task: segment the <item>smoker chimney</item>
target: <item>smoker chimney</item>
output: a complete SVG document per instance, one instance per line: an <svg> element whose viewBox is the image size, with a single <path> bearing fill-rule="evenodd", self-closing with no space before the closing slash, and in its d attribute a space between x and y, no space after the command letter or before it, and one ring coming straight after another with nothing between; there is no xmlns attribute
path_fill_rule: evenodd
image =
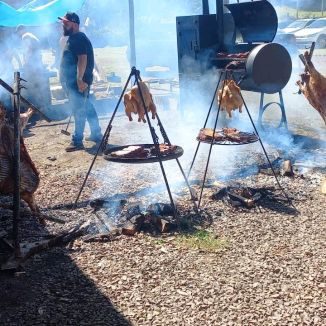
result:
<svg viewBox="0 0 326 326"><path fill-rule="evenodd" d="M222 48L224 47L224 26L223 22L224 8L224 0L216 0L216 13L217 27L217 31L219 43L219 47ZM228 1L227 2L228 4Z"/></svg>
<svg viewBox="0 0 326 326"><path fill-rule="evenodd" d="M202 0L202 7L203 15L209 15L209 1L207 0Z"/></svg>

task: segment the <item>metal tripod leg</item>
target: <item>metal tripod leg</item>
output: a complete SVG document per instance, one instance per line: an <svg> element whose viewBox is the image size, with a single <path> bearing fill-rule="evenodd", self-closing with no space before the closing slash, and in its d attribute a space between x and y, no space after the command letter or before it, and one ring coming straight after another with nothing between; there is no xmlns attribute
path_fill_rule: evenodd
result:
<svg viewBox="0 0 326 326"><path fill-rule="evenodd" d="M139 92L144 109L151 135L153 140L153 144L155 145L157 158L158 157L161 170L165 183L169 197L172 208L173 208L174 216L177 222L178 226L180 226L180 222L172 196L172 195L166 175L164 167L162 161L162 157L159 149L159 145L158 138L155 132L155 130L152 126L148 112L141 89L139 82L140 81L139 72L138 70L135 75L136 83L138 87Z"/></svg>
<svg viewBox="0 0 326 326"><path fill-rule="evenodd" d="M210 106L205 122L203 128L205 128L207 124L215 99L216 93L219 87L224 71L220 73L220 76L216 87L215 90ZM198 141L197 147L191 164L189 169L187 177L189 178L191 172L197 155L201 143L202 142Z"/></svg>
<svg viewBox="0 0 326 326"><path fill-rule="evenodd" d="M214 141L215 133L219 116L220 111L221 107L221 101L219 101L219 103L215 121L213 135L211 142L208 156L202 184L201 189L200 195L198 203L198 210L200 207L201 201L203 193L203 189L205 184L207 173L211 155L213 145ZM222 91L222 95L224 90L227 78L227 73L225 70L225 78L223 82ZM222 71L221 76L223 73Z"/></svg>
<svg viewBox="0 0 326 326"><path fill-rule="evenodd" d="M280 189L283 193L287 199L290 204L294 207L290 199L281 185L278 179L274 169L270 160L267 153L262 141L257 130L247 106L246 102L245 102L241 92L240 91L240 95L245 107L247 113L249 117L256 134L258 137L259 141L264 153L267 160L275 178L278 185Z"/></svg>
<svg viewBox="0 0 326 326"><path fill-rule="evenodd" d="M194 203L195 212L198 213L198 210L196 202L196 196L194 195L190 185L187 177L178 158L176 158L177 163L184 179L189 191L193 205ZM156 113L156 119L157 117L159 127L163 138L165 143L166 143L171 146L171 143L162 124L160 119L158 115Z"/></svg>
<svg viewBox="0 0 326 326"><path fill-rule="evenodd" d="M117 111L121 102L123 95L124 95L127 88L130 80L132 76L136 74L136 69L137 68L133 67L129 76L126 82L120 97L112 115L106 130L102 138L101 142L93 159L87 173L85 177L82 185L75 201L74 206L75 208L77 205L78 201L86 183L97 157L99 154L100 150L104 152L104 146L106 146L112 127L112 123L115 117Z"/></svg>

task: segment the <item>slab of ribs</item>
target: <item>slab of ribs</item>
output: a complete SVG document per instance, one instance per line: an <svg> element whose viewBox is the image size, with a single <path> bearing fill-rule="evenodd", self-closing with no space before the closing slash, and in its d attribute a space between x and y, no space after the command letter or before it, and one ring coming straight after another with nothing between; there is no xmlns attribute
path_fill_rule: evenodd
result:
<svg viewBox="0 0 326 326"><path fill-rule="evenodd" d="M13 193L14 187L13 173L14 151L14 129L13 124L9 123L6 118L6 110L0 101L0 195L9 195ZM39 209L35 201L34 194L38 187L40 181L39 174L32 160L24 143L23 137L21 137L20 142L20 193L21 197L28 205L32 211L39 212ZM33 112L30 108L27 112L20 115L21 130L25 127Z"/></svg>
<svg viewBox="0 0 326 326"><path fill-rule="evenodd" d="M214 134L214 129L208 128L201 128L197 140L202 141L212 141L213 137L213 133L214 135L214 141L217 142L224 142L228 141L236 143L244 143L257 140L257 138L255 134L250 133L242 132L235 128L228 128L216 129Z"/></svg>
<svg viewBox="0 0 326 326"><path fill-rule="evenodd" d="M300 90L304 95L312 106L316 109L321 116L326 125L326 77L317 71L313 64L311 60L311 56L309 54L307 50L304 54L305 72L301 76L301 80L297 81L297 86L298 84Z"/></svg>
<svg viewBox="0 0 326 326"><path fill-rule="evenodd" d="M154 145L153 146L135 145L131 145L117 151L113 151L111 154L112 157L121 158L147 158L151 157L156 156L156 149ZM165 155L169 154L174 153L176 147L175 145L159 144L159 148L161 155Z"/></svg>

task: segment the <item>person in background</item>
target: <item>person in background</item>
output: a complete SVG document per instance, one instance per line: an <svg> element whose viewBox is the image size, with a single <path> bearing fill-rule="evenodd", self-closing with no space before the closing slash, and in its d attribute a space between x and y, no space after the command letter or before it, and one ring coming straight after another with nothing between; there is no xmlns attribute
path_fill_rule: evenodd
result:
<svg viewBox="0 0 326 326"><path fill-rule="evenodd" d="M27 88L22 90L22 95L43 111L46 111L46 109L49 105L48 93L45 87L47 85L46 81L45 68L42 61L41 45L39 39L32 33L28 31L26 26L20 24L16 29L16 33L20 36L21 40L22 68L21 77L28 82L23 85ZM35 125L36 121L40 119L39 115L35 113L30 120L30 125Z"/></svg>
<svg viewBox="0 0 326 326"><path fill-rule="evenodd" d="M75 122L75 128L71 143L65 150L68 152L84 149L83 140L86 118L90 126L91 134L86 140L97 142L101 141L102 137L101 131L97 114L94 107L89 100L89 93L90 87L93 81L94 57L93 48L91 43L87 36L79 30L80 20L77 14L72 12L67 12L64 17L57 17L62 21L63 29L63 35L68 37L66 44L63 50L60 68L60 79L62 86L67 92L69 101Z"/></svg>
<svg viewBox="0 0 326 326"><path fill-rule="evenodd" d="M6 64L0 64L0 78L4 81L10 85L13 83L14 77L14 71L20 71L22 64L19 56L13 44L16 43L14 30L6 27L0 27L0 50L2 62ZM0 101L4 102L4 106L10 115L12 112L11 94L0 87Z"/></svg>
<svg viewBox="0 0 326 326"><path fill-rule="evenodd" d="M43 65L42 60L41 48L40 41L35 35L30 32L28 32L27 27L23 25L19 25L16 29L17 34L21 37L23 64L24 68L34 72Z"/></svg>

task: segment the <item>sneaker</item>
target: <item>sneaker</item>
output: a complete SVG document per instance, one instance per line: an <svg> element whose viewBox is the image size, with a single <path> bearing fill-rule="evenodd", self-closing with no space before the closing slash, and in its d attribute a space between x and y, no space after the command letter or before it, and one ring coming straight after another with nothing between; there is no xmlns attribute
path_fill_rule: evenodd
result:
<svg viewBox="0 0 326 326"><path fill-rule="evenodd" d="M102 134L96 135L92 135L92 134L84 139L87 141L91 141L96 143L101 142L101 141L103 137L103 135Z"/></svg>
<svg viewBox="0 0 326 326"><path fill-rule="evenodd" d="M65 149L66 152L71 152L81 150L85 149L84 148L84 147L83 143L79 143L71 142Z"/></svg>

